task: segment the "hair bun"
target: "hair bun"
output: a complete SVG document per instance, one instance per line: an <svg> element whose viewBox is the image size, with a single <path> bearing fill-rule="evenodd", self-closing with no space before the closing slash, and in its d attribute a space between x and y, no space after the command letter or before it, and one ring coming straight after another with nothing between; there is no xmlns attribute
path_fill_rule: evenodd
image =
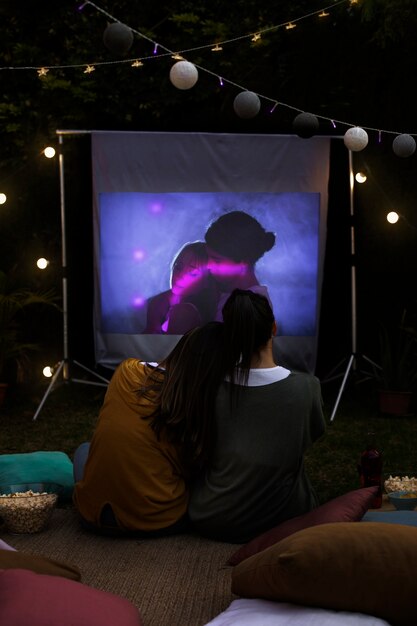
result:
<svg viewBox="0 0 417 626"><path fill-rule="evenodd" d="M249 214L242 211L232 211L223 214L211 223L205 235L205 239L209 247L226 257L230 258L237 262L244 261L254 263L273 247L275 240L275 234L271 232L267 232L259 222L259 221Z"/></svg>
<svg viewBox="0 0 417 626"><path fill-rule="evenodd" d="M264 239L265 247L265 252L271 250L273 246L274 246L276 241L276 237L275 233L271 232L265 232L265 241Z"/></svg>

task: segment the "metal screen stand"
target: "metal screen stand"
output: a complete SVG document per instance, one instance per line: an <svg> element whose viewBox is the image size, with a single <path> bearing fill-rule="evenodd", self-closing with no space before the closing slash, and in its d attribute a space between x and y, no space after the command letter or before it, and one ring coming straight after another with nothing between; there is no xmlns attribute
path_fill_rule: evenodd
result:
<svg viewBox="0 0 417 626"><path fill-rule="evenodd" d="M330 373L323 382L328 382L338 377L333 375L340 367L347 363L339 390L330 418L331 423L334 419L343 393L350 373L353 371L359 371L358 366L360 360L365 361L365 364L371 366L371 371L361 370L365 376L364 380L375 377L380 367L368 357L357 352L357 313L356 290L355 242L354 209L354 178L352 158L352 153L349 149L349 166L350 188L350 206L351 226L350 230L351 252L351 317L352 321L351 328L351 354L340 362Z"/></svg>
<svg viewBox="0 0 417 626"><path fill-rule="evenodd" d="M63 358L59 362L56 370L55 370L50 383L33 417L33 421L35 421L47 399L61 377L63 382L72 382L107 387L109 380L83 365L77 361L69 359L68 340L68 296L67 273L66 225L65 208L65 188L63 143L63 134L89 134L90 131L56 131L58 135L60 148L59 155L60 206L61 216L61 235L62 267L63 329ZM74 378L70 376L71 365L75 365L97 378L100 382Z"/></svg>

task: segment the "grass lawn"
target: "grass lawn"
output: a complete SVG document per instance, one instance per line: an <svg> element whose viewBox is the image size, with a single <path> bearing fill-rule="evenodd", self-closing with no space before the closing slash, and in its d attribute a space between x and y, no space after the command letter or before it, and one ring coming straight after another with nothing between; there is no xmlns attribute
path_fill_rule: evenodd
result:
<svg viewBox="0 0 417 626"><path fill-rule="evenodd" d="M333 422L329 421L341 381L326 383L322 385L327 425L327 432L308 454L306 461L309 474L322 502L359 487L357 468L359 456L365 445L368 432L375 432L378 445L384 456L384 475L395 474L417 476L416 444L417 440L417 416L397 417L382 415L378 412L377 393L372 382L360 383L351 380L345 389ZM1 453L17 453L41 450L59 450L65 452L72 458L73 452L80 443L90 439L105 392L105 388L71 382L58 385L48 397L36 421L32 420L45 391L45 387L38 389L13 389L0 409L0 437Z"/></svg>

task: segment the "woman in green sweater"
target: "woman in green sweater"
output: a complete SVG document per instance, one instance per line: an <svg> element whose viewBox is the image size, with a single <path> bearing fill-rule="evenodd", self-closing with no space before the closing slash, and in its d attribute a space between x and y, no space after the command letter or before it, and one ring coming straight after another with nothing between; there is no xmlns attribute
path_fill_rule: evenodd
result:
<svg viewBox="0 0 417 626"><path fill-rule="evenodd" d="M274 359L272 345L276 327L273 313L268 301L264 296L245 290L234 290L223 307L225 360L228 368L226 379L218 387L213 421L210 426L211 438L207 440L207 464L192 483L188 512L192 523L201 534L220 540L243 543L283 521L307 512L319 504L304 467L304 453L323 434L325 428L319 379L309 374L292 372L278 365Z"/></svg>

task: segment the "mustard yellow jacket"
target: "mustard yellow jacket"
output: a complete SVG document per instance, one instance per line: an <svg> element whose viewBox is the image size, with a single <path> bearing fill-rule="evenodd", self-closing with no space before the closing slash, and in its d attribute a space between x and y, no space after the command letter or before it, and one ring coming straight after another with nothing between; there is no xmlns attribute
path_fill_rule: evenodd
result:
<svg viewBox="0 0 417 626"><path fill-rule="evenodd" d="M111 379L91 442L83 479L74 486L74 502L83 518L100 528L100 513L107 502L111 505L119 526L123 530L156 530L172 525L186 513L188 493L183 474L179 452L174 445L162 437L159 442L146 417L155 409L152 401L139 397L137 392L146 380L145 365L139 360L131 358L121 362Z"/></svg>

